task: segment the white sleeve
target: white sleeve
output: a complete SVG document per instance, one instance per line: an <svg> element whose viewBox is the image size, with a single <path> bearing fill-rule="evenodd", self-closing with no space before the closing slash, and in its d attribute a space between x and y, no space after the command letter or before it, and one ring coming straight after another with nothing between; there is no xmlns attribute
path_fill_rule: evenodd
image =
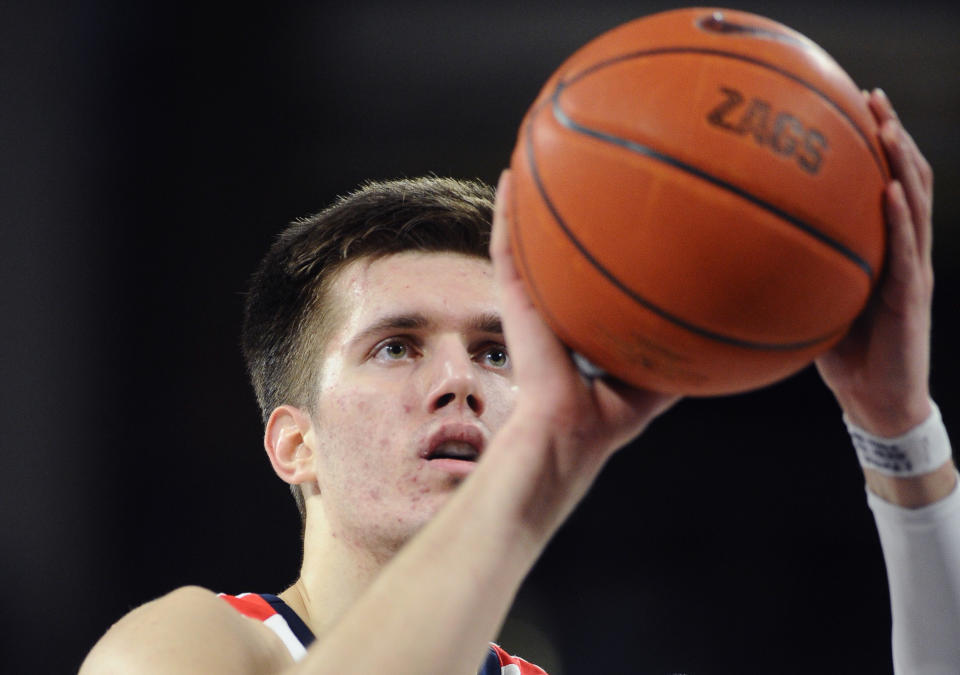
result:
<svg viewBox="0 0 960 675"><path fill-rule="evenodd" d="M957 675L960 671L960 480L952 493L942 500L918 509L908 509L894 505L867 491L869 504L876 522L887 570L893 620L893 634L892 639L894 668L896 675Z"/></svg>

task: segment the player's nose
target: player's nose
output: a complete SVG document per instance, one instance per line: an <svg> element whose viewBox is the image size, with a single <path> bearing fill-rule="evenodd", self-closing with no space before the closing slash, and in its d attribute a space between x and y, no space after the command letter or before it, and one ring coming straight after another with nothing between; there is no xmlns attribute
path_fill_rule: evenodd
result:
<svg viewBox="0 0 960 675"><path fill-rule="evenodd" d="M426 403L429 411L468 409L478 416L484 412L485 403L477 376L475 363L466 348L458 341L450 341L437 348Z"/></svg>

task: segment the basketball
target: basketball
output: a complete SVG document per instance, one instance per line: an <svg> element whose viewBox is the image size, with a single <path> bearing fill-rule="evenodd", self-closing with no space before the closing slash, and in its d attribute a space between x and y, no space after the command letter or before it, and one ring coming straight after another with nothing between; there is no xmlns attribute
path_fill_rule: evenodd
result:
<svg viewBox="0 0 960 675"><path fill-rule="evenodd" d="M523 119L512 158L511 241L516 263L537 308L564 344L603 370L631 384L664 392L700 396L734 393L762 387L797 372L843 337L865 305L881 271L885 246L883 192L889 173L874 119L858 86L824 50L796 31L764 17L726 9L680 9L641 18L607 32L579 49L552 75Z"/></svg>

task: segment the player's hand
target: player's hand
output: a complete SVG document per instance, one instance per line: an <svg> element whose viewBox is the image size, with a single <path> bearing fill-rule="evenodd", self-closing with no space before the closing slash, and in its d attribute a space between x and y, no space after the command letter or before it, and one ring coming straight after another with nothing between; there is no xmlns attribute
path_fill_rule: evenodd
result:
<svg viewBox="0 0 960 675"><path fill-rule="evenodd" d="M524 425L548 431L550 450L560 480L566 474L581 471L590 480L605 460L617 449L639 434L651 420L671 406L679 397L633 388L609 378L587 379L580 374L565 347L542 319L526 292L522 279L514 263L509 233L511 188L509 171L504 171L499 182L490 248L503 316L505 336L513 364L514 382L518 389L514 417Z"/></svg>
<svg viewBox="0 0 960 675"><path fill-rule="evenodd" d="M933 174L930 166L900 122L885 94L875 89L866 99L880 127L880 137L890 163L892 176L884 195L888 229L888 248L885 270L865 312L854 324L849 334L833 349L816 360L818 370L848 416L855 424L877 435L890 437L898 435L923 422L930 413L928 384L931 307L933 287L932 231Z"/></svg>

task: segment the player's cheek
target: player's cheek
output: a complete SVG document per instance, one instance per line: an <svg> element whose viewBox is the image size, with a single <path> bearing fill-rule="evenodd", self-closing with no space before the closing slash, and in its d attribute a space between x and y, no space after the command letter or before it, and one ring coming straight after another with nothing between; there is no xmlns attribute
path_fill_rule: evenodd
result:
<svg viewBox="0 0 960 675"><path fill-rule="evenodd" d="M492 373L484 377L483 387L486 400L486 409L484 415L487 419L490 426L502 424L513 410L517 397L517 389L514 385L513 375L509 368L504 372Z"/></svg>

